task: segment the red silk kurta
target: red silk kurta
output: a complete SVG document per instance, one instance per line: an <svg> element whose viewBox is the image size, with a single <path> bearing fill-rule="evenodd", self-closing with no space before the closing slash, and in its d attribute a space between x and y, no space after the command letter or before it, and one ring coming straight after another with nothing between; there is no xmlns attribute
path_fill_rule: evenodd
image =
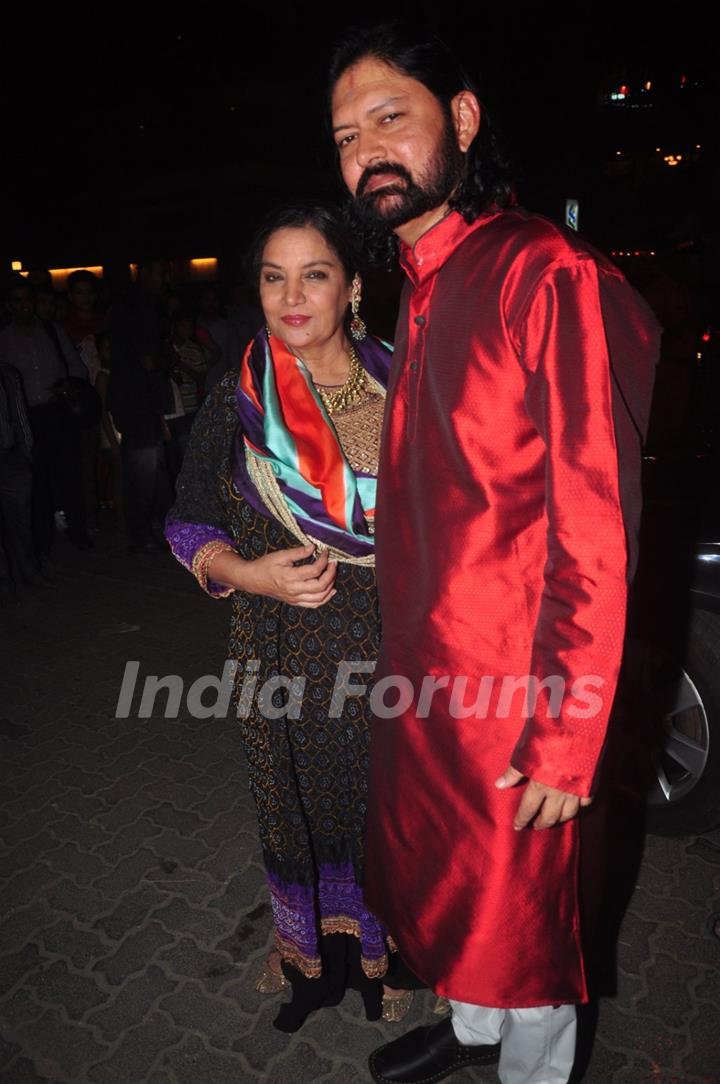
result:
<svg viewBox="0 0 720 1084"><path fill-rule="evenodd" d="M650 311L614 266L544 219L514 210L483 217L469 226L453 212L401 255L409 279L400 313L382 449L377 509L377 566L384 639L376 677L390 711L378 711L372 733L365 901L387 926L408 965L437 992L468 1002L507 1009L586 1000L577 901L578 823L541 831L512 829L521 790L498 791L492 784L510 763L531 778L579 795L591 795L618 674L624 633L628 563L633 563L639 506L640 435L646 428L659 331ZM535 707L502 688L506 677L548 682Z"/></svg>

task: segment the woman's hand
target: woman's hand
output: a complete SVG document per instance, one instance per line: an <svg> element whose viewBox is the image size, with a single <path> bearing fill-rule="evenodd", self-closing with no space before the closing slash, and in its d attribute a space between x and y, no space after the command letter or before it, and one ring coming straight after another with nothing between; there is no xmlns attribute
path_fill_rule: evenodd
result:
<svg viewBox="0 0 720 1084"><path fill-rule="evenodd" d="M313 554L315 546L309 545L284 550L269 554L248 563L245 570L246 590L258 594L269 596L291 605L316 608L327 602L336 593L333 585L338 563L329 561L327 551L322 551L312 563L297 566L295 562L302 561Z"/></svg>
<svg viewBox="0 0 720 1084"><path fill-rule="evenodd" d="M307 545L281 550L250 561L245 561L236 554L227 552L217 554L210 563L207 572L208 580L251 593L271 597L287 604L309 608L316 608L326 603L336 592L333 586L338 562L329 560L327 551L322 551L312 563L297 566L296 562L305 560L313 554L315 546Z"/></svg>

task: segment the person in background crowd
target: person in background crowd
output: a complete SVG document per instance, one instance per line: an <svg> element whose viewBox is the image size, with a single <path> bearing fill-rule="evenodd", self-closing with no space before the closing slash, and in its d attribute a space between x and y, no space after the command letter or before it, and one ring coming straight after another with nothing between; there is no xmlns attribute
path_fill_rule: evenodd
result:
<svg viewBox="0 0 720 1084"><path fill-rule="evenodd" d="M107 329L108 317L104 312L98 311L100 282L92 272L85 270L71 272L67 279L68 313L63 322L63 328L79 354L88 371L90 381L94 387L101 364L96 337ZM99 509L97 477L102 418L81 432L81 444L84 492L89 525L96 530Z"/></svg>
<svg viewBox="0 0 720 1084"><path fill-rule="evenodd" d="M125 529L122 498L122 468L120 443L121 438L107 409L107 394L111 364L110 338L108 332L101 332L96 337L96 342L99 364L94 384L102 403L102 412L100 420L100 442L98 462L98 486L100 503L113 509L118 528Z"/></svg>
<svg viewBox="0 0 720 1084"><path fill-rule="evenodd" d="M166 308L170 271L167 259L153 258L138 265L138 281L112 310L110 322L110 348L112 360L107 395L107 407L120 433L123 476L123 504L130 554L154 553L159 548L154 533L155 526L161 527L172 499L164 446L165 427L162 415L168 379L164 361L163 347L168 331Z"/></svg>
<svg viewBox="0 0 720 1084"><path fill-rule="evenodd" d="M199 343L207 350L212 352L214 346L217 351L211 361L213 371L222 369L222 373L239 367L242 348L248 344L238 341L235 325L224 314L219 286L206 286L199 297L196 325L196 336Z"/></svg>
<svg viewBox="0 0 720 1084"><path fill-rule="evenodd" d="M657 371L648 445L652 451L664 452L692 447L698 438L703 410L698 408L696 389L699 383L697 353L703 328L702 293L702 271L698 252L689 240L667 252L659 252L652 265L652 276L642 292L664 329L661 353Z"/></svg>
<svg viewBox="0 0 720 1084"><path fill-rule="evenodd" d="M172 319L176 312L183 308L183 300L179 293L170 290L166 295L164 305L164 311L168 320Z"/></svg>
<svg viewBox="0 0 720 1084"><path fill-rule="evenodd" d="M179 430L184 420L184 410L179 380L174 378L168 369L168 379L164 382L162 420L161 424L166 464L170 485L173 490L180 467L182 456L179 444L174 435L174 426Z"/></svg>
<svg viewBox="0 0 720 1084"><path fill-rule="evenodd" d="M88 270L79 270L71 273L67 280L67 292L69 304L69 311L63 322L64 330L77 350L87 369L91 382L95 385L95 378L101 364L95 337L108 330L108 315L99 309L100 283L96 276Z"/></svg>
<svg viewBox="0 0 720 1084"><path fill-rule="evenodd" d="M176 310L171 319L171 332L166 348L166 356L175 398L179 397L181 412L176 408L173 417L165 415L170 433L171 474L173 482L179 472L193 422L198 409L204 398L205 390L204 383L208 368L207 355L195 337L192 315L182 310Z"/></svg>
<svg viewBox="0 0 720 1084"><path fill-rule="evenodd" d="M35 314L39 320L46 324L49 321L57 321L59 294L51 287L41 285L33 288Z"/></svg>
<svg viewBox="0 0 720 1084"><path fill-rule="evenodd" d="M51 272L47 269L38 265L31 265L27 270L24 280L33 290L41 289L46 289L52 291L54 288Z"/></svg>
<svg viewBox="0 0 720 1084"><path fill-rule="evenodd" d="M12 365L0 361L0 605L17 600L17 585L45 586L51 583L42 574L33 549L31 522L32 480L32 434L20 374Z"/></svg>
<svg viewBox="0 0 720 1084"><path fill-rule="evenodd" d="M234 326L242 354L246 345L262 327L263 319L262 311L257 307L252 291L244 280L233 284L230 289L230 302L227 307L227 316Z"/></svg>
<svg viewBox="0 0 720 1084"><path fill-rule="evenodd" d="M263 315L255 304L246 284L238 282L233 285L230 292L231 302L227 309L227 318L232 323L239 348L238 367L246 346L254 337L263 325ZM209 369L206 377L205 386L206 394L210 393L228 370L221 355L209 359Z"/></svg>
<svg viewBox="0 0 720 1084"><path fill-rule="evenodd" d="M15 366L22 378L33 436L33 538L36 556L41 562L49 558L55 527L55 512L59 507L64 511L70 540L80 548L92 548L92 543L86 533L86 514L82 483L80 432L67 417L54 393L54 385L68 375L87 379L87 370L61 327L50 320L44 323L36 316L32 289L21 276L10 287L5 298L12 320L0 334L0 360Z"/></svg>

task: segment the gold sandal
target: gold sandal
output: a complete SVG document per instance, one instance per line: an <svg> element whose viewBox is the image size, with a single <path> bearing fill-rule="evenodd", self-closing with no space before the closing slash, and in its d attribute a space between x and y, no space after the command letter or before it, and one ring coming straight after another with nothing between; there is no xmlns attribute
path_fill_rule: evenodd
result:
<svg viewBox="0 0 720 1084"><path fill-rule="evenodd" d="M275 958L280 961L279 954L273 952L264 961L254 985L255 990L261 994L276 994L289 987L290 984L281 971L275 970L270 963L271 959Z"/></svg>
<svg viewBox="0 0 720 1084"><path fill-rule="evenodd" d="M404 1019L411 1007L413 1000L413 990L407 990L391 995L386 992L383 993L382 1004L382 1019L387 1022L392 1023L399 1023Z"/></svg>

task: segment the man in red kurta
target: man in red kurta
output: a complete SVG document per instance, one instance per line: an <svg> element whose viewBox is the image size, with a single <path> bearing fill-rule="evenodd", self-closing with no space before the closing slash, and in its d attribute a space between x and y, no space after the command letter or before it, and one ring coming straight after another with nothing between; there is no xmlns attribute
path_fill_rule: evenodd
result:
<svg viewBox="0 0 720 1084"><path fill-rule="evenodd" d="M478 98L443 46L391 26L351 38L337 53L331 76L333 125L343 177L377 239L394 231L408 278L400 310L381 459L377 512L377 566L384 640L376 677L365 901L387 926L408 965L453 1006L452 1020L411 1032L370 1056L373 1079L421 1084L442 1079L463 1066L497 1061L502 1084L564 1084L571 1070L575 1044L575 1003L586 1000L577 899L578 837L576 814L591 798L620 666L628 580L634 564L638 522L641 436L647 421L659 330L649 310L616 268L577 238L543 219L513 208L496 158L484 147Z"/></svg>

